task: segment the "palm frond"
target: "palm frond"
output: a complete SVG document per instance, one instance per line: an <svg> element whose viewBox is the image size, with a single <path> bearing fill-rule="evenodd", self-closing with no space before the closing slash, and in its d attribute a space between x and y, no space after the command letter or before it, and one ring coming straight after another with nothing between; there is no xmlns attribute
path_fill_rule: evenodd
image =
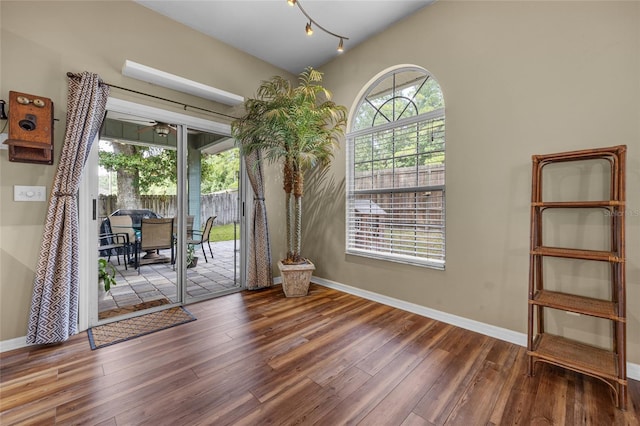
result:
<svg viewBox="0 0 640 426"><path fill-rule="evenodd" d="M308 66L299 76L299 85L293 88L290 81L280 76L275 76L267 81L262 81L256 93L256 97L247 99L244 104L246 114L231 124L232 134L244 155L257 150L262 151L264 161L272 163L280 162L289 170L295 173L302 183L301 173L316 167L324 167L330 164L346 127L347 109L333 102L331 92L322 86L323 73ZM287 228L288 233L295 232L295 238L290 234L287 241L300 240L299 229ZM294 258L300 258L300 253L295 250L288 254ZM298 197L302 195L302 185L300 185Z"/></svg>

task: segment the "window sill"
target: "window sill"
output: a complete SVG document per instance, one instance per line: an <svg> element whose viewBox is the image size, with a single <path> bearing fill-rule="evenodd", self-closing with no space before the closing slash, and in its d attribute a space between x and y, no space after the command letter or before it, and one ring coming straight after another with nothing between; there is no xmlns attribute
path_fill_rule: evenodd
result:
<svg viewBox="0 0 640 426"><path fill-rule="evenodd" d="M349 249L345 253L346 255L350 255L368 258L376 260L380 260L409 265L429 268L439 270L445 270L445 263L443 260L442 262L398 255L388 255L370 251Z"/></svg>

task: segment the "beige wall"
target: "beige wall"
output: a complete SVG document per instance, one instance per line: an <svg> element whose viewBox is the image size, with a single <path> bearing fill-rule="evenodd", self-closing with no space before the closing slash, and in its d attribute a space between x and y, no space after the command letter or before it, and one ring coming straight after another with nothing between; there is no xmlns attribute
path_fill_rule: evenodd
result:
<svg viewBox="0 0 640 426"><path fill-rule="evenodd" d="M121 76L122 63L127 59L198 81L242 96L251 96L261 80L276 74L288 75L281 70L185 27L132 2L116 1L101 2L1 1L0 5L1 25L1 53L0 98L7 100L10 90L50 97L54 102L55 130L54 138L56 164L63 141L66 105L67 71L78 72L86 70L97 73L107 82L210 109L235 113L227 107ZM8 162L6 150L0 150L0 342L25 335L33 283L46 210L46 203L17 203L13 201L13 185L45 185L49 192L55 170L55 166ZM146 98L113 89L111 96L159 107L184 112L180 107L161 101L153 102ZM192 113L197 116L212 119L212 115Z"/></svg>
<svg viewBox="0 0 640 426"><path fill-rule="evenodd" d="M305 197L305 239L302 253L316 262L318 276L519 332L526 332L530 177L530 156L534 154L619 144L629 145L628 182L629 211L640 212L640 4L633 2L466 2L441 0L324 66L326 85L334 92L336 101L351 108L361 88L377 73L396 64L416 64L432 72L443 87L447 110L447 263L445 272L345 255L344 189L345 149L341 149L325 182ZM283 72L128 2L1 2L2 54L0 98L6 99L10 89L52 97L56 106L56 158L62 140L66 94L65 71L91 70L100 74L108 82L178 99L179 95L120 76L123 60L129 59L250 97L261 79ZM54 167L8 163L5 151L0 151L0 341L24 335L46 205L27 206L11 201L14 184L50 185ZM627 217L628 335L630 361L640 364L640 216ZM280 182L277 171L269 167L267 179L268 211L275 263L284 253ZM570 334L590 333L591 323L582 317L561 326ZM210 108L212 104L185 96L189 103ZM605 336L607 328L598 323L595 328Z"/></svg>
<svg viewBox="0 0 640 426"><path fill-rule="evenodd" d="M627 238L628 357L631 362L640 363L640 157L640 2L484 2L439 1L323 67L326 85L334 91L336 101L351 108L361 89L379 72L397 64L416 64L429 70L441 84L446 101L447 177L447 238L446 271L441 271L345 255L344 187L345 148L338 153L320 201L306 196L306 219L315 229L307 229L302 252L316 262L318 276L456 315L516 331L526 333L531 155L627 143L629 148L627 186L628 203ZM584 337L604 345L610 328L604 322L564 315L551 324L569 336ZM584 263L571 273L593 278ZM584 286L572 276L567 277L573 286Z"/></svg>

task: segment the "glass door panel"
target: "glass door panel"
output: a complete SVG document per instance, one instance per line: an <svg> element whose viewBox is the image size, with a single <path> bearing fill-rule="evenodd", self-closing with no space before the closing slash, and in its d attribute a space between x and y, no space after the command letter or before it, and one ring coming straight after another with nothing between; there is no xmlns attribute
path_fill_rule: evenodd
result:
<svg viewBox="0 0 640 426"><path fill-rule="evenodd" d="M239 271L240 259L240 231L239 220L240 214L239 203L241 188L239 180L240 172L240 156L231 139L220 135L188 129L187 133L186 190L187 214L185 226L187 242L185 246L184 261L186 268L186 299L187 303L227 294L242 289Z"/></svg>
<svg viewBox="0 0 640 426"><path fill-rule="evenodd" d="M181 302L181 290L176 270L175 219L178 210L177 195L177 175L178 163L176 126L144 117L108 112L101 133L99 145L99 197L97 205L99 228L99 255L116 281L106 293L103 286L99 286L98 319L106 321L116 317L137 315L141 311L146 311Z"/></svg>

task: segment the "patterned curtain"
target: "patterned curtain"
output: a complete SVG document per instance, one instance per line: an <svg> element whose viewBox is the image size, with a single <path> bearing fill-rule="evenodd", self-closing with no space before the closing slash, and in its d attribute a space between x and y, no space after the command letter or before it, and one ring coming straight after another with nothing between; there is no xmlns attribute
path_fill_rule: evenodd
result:
<svg viewBox="0 0 640 426"><path fill-rule="evenodd" d="M83 168L104 117L109 90L108 86L102 83L98 75L84 72L80 75L69 78L66 130L61 154L53 183L39 259L36 270L27 338L28 344L40 344L60 342L77 333L78 319L78 286L79 282L78 251L78 215L77 194Z"/></svg>
<svg viewBox="0 0 640 426"><path fill-rule="evenodd" d="M250 234L248 264L247 289L252 290L268 287L273 285L273 281L271 265L271 255L265 202L264 199L263 176L261 164L261 156L259 151L255 151L244 157L248 176L254 193L253 212Z"/></svg>

